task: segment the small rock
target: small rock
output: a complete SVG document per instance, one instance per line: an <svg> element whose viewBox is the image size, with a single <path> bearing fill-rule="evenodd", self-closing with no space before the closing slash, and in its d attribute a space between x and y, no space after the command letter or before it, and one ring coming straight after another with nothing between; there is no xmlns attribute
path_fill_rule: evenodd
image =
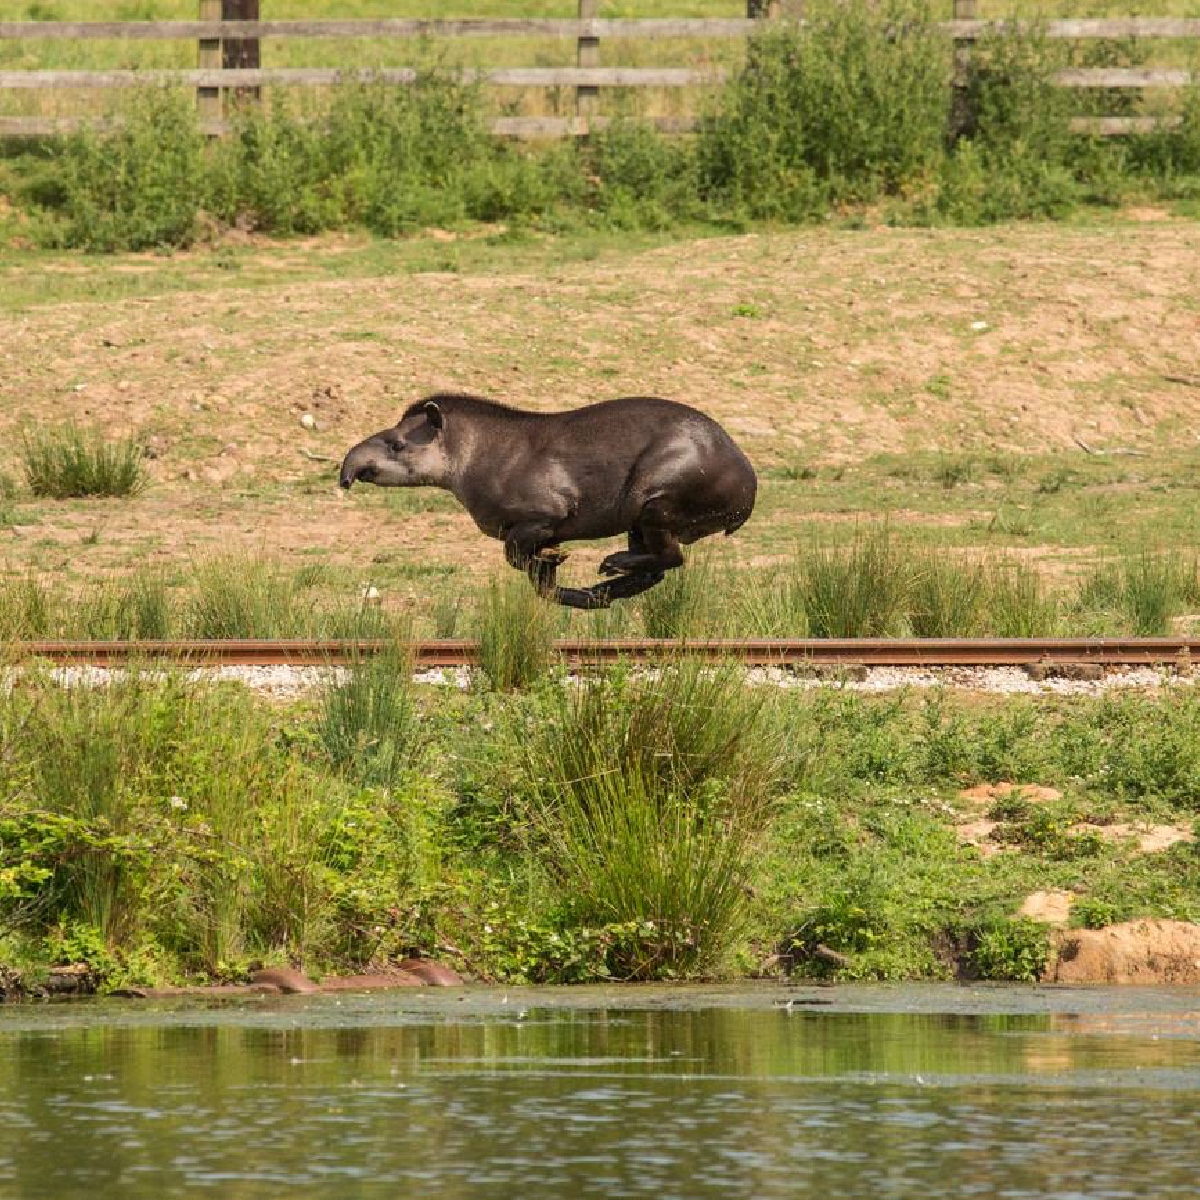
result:
<svg viewBox="0 0 1200 1200"><path fill-rule="evenodd" d="M286 994L312 993L320 991L319 986L301 972L289 967L259 969L252 973L250 979L251 986L265 990L275 989Z"/></svg>
<svg viewBox="0 0 1200 1200"><path fill-rule="evenodd" d="M1022 669L1029 678L1039 682L1049 679L1058 679L1093 682L1103 680L1105 669L1103 665L1095 663L1062 663L1043 662L1023 664Z"/></svg>
<svg viewBox="0 0 1200 1200"><path fill-rule="evenodd" d="M464 982L461 976L454 970L440 963L424 959L408 958L398 964L399 969L414 976L432 986L448 987L463 986Z"/></svg>
<svg viewBox="0 0 1200 1200"><path fill-rule="evenodd" d="M311 413L305 412L300 419L300 423L306 430L313 431L317 430L317 422L315 417Z"/></svg>

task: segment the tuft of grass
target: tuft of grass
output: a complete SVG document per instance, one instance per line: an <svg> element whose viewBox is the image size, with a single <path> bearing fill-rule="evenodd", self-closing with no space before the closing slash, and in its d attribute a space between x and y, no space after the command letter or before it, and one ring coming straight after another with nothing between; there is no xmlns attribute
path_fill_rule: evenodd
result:
<svg viewBox="0 0 1200 1200"><path fill-rule="evenodd" d="M533 784L534 812L549 853L549 867L563 879L580 920L627 927L608 952L612 971L624 978L670 977L714 968L729 949L746 915L746 881L752 849L767 821L779 768L778 738L763 696L748 689L736 668L707 666L684 660L639 677L620 672L590 680L557 698L554 712L528 750L528 773Z"/></svg>
<svg viewBox="0 0 1200 1200"><path fill-rule="evenodd" d="M130 437L111 441L98 429L85 429L72 422L23 433L21 455L27 483L34 496L58 499L84 497L117 497L136 495L149 483L143 463L143 447L137 439Z"/></svg>
<svg viewBox="0 0 1200 1200"><path fill-rule="evenodd" d="M640 596L640 608L646 635L651 638L680 639L721 636L728 623L728 613L719 572L708 555L701 552L697 554L683 567L667 572L662 582Z"/></svg>
<svg viewBox="0 0 1200 1200"><path fill-rule="evenodd" d="M524 575L513 572L502 577L492 577L477 614L480 668L492 689L506 691L526 687L547 675L556 659L554 644L559 616L554 606L537 595Z"/></svg>
<svg viewBox="0 0 1200 1200"><path fill-rule="evenodd" d="M913 635L919 637L968 637L976 633L980 624L985 591L985 574L978 564L965 563L943 551L933 550L919 555L913 565L909 601L909 622Z"/></svg>
<svg viewBox="0 0 1200 1200"><path fill-rule="evenodd" d="M103 581L91 590L78 597L74 612L75 627L82 637L95 640L164 639L170 637L173 627L172 605L166 578L159 570L137 570L124 579Z"/></svg>
<svg viewBox="0 0 1200 1200"><path fill-rule="evenodd" d="M0 580L0 641L31 640L46 637L52 631L57 613L53 596L41 580L31 574Z"/></svg>
<svg viewBox="0 0 1200 1200"><path fill-rule="evenodd" d="M302 627L304 610L293 579L280 567L260 558L237 555L212 556L196 564L194 583L185 619L190 636L206 639L284 637Z"/></svg>
<svg viewBox="0 0 1200 1200"><path fill-rule="evenodd" d="M331 764L339 773L364 786L391 787L420 754L419 730L412 692L412 659L405 643L395 640L386 652L354 661L342 679L331 678L321 691L316 722L317 736Z"/></svg>
<svg viewBox="0 0 1200 1200"><path fill-rule="evenodd" d="M1058 623L1058 598L1047 591L1044 580L1036 569L1018 560L1000 559L992 562L985 570L986 582L984 608L989 633L994 636L1011 638L1048 636L1054 633Z"/></svg>
<svg viewBox="0 0 1200 1200"><path fill-rule="evenodd" d="M803 556L796 569L795 589L807 615L810 634L815 637L880 637L896 632L905 612L911 589L911 577L906 556L895 543L886 527L856 535L852 543L845 547L815 547Z"/></svg>

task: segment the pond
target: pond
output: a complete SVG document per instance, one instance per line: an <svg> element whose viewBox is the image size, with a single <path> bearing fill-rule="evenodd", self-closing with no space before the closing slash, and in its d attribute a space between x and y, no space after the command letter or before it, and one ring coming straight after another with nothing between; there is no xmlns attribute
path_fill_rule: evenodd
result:
<svg viewBox="0 0 1200 1200"><path fill-rule="evenodd" d="M467 1196L728 1197L1195 1197L1200 1185L1200 991L879 986L791 988L744 986L721 988L456 989L266 998L219 1003L102 1001L0 1008L0 1198L219 1196L225 1198Z"/></svg>

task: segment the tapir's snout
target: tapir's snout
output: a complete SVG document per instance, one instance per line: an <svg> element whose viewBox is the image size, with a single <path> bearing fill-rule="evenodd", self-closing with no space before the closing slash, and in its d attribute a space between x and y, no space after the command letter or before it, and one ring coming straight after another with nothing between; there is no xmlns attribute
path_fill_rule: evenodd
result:
<svg viewBox="0 0 1200 1200"><path fill-rule="evenodd" d="M372 454L371 449L366 443L360 443L348 452L341 466L339 482L341 488L349 490L356 481L371 482L376 474L376 469L371 463Z"/></svg>

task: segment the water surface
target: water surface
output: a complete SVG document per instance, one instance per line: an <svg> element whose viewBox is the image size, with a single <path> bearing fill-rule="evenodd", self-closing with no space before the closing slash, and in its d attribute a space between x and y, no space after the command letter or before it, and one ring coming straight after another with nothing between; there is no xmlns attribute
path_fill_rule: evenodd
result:
<svg viewBox="0 0 1200 1200"><path fill-rule="evenodd" d="M114 1002L0 1008L0 1197L216 1196L237 1198L458 1196L751 1197L1194 1197L1200 1194L1200 992L1184 990L946 988L435 990L386 994L270 998L219 1004Z"/></svg>

